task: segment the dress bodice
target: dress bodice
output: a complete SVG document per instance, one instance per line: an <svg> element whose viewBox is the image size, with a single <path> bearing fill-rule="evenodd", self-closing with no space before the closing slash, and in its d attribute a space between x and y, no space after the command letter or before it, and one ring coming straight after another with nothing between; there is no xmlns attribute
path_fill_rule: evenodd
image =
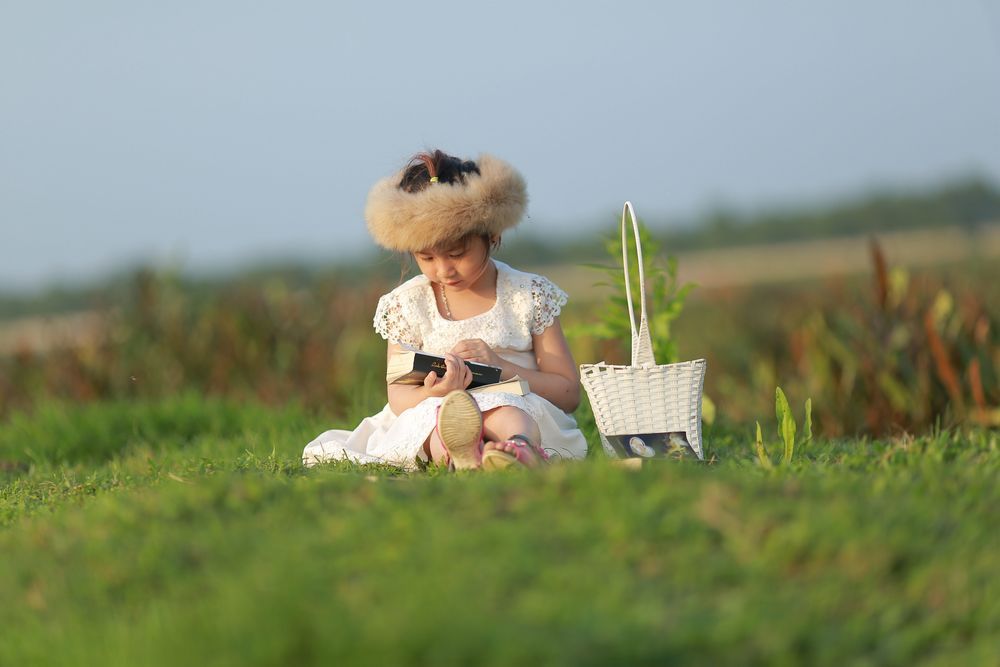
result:
<svg viewBox="0 0 1000 667"><path fill-rule="evenodd" d="M446 353L460 340L478 338L490 345L498 355L523 367L537 368L531 336L540 334L553 323L567 300L567 295L551 281L540 275L519 271L498 260L493 260L497 268L496 302L489 310L469 318L450 321L439 314L431 281L421 273L380 298L374 320L375 330L388 341L438 354Z"/></svg>

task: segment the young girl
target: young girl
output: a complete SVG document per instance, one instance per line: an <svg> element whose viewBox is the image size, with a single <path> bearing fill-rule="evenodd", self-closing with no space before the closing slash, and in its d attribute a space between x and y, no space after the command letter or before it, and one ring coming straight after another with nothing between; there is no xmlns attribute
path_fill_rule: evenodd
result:
<svg viewBox="0 0 1000 667"><path fill-rule="evenodd" d="M306 446L302 459L307 466L330 459L389 463L411 468L427 461L460 469L539 465L553 458L583 458L588 444L570 414L579 403L579 376L557 317L568 296L543 276L518 271L490 256L504 232L520 222L527 199L523 178L505 162L485 154L469 162L438 152L417 155L402 171L377 183L369 194L365 213L368 229L379 246L412 255L421 273L380 298L374 320L375 330L388 342L388 356L410 347L446 356L444 376L431 372L422 385L388 384L388 403L379 414L365 419L354 431L328 430ZM502 381L516 375L530 383L528 395L466 392L472 376L464 360L500 366Z"/></svg>

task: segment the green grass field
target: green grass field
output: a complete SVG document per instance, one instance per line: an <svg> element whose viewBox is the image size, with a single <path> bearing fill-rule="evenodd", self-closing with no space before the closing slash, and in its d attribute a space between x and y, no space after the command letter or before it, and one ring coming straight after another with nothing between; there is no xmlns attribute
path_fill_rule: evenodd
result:
<svg viewBox="0 0 1000 667"><path fill-rule="evenodd" d="M378 665L623 664L993 665L1000 663L1000 530L1000 439L995 431L950 432L891 441L816 441L800 449L792 465L767 472L755 462L748 432L705 431L710 463L668 462L631 471L609 464L600 453L583 462L502 475L422 473L334 464L306 471L298 463L302 445L331 423L299 409L257 407L188 395L147 402L102 402L80 408L52 405L6 420L0 434L0 665L259 665L364 664Z"/></svg>

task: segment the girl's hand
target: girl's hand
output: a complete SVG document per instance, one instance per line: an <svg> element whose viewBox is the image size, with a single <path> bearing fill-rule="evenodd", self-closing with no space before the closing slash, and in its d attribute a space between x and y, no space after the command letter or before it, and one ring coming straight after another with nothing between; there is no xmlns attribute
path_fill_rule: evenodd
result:
<svg viewBox="0 0 1000 667"><path fill-rule="evenodd" d="M444 354L446 370L444 376L439 378L435 372L429 373L424 380L424 384L429 396L443 397L452 391L464 389L472 382L472 371L457 355L450 353Z"/></svg>
<svg viewBox="0 0 1000 667"><path fill-rule="evenodd" d="M496 366L503 368L505 363L503 359L497 355L491 347L482 340L478 339L467 339L459 341L451 350L454 354L466 361L471 361Z"/></svg>

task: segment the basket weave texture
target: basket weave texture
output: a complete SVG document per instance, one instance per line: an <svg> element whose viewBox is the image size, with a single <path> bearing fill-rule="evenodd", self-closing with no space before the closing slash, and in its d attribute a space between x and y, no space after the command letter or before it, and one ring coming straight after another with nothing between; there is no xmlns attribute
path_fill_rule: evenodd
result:
<svg viewBox="0 0 1000 667"><path fill-rule="evenodd" d="M584 364L580 366L581 380L590 401L605 451L612 456L618 456L606 437L636 434L682 432L699 459L704 459L701 437L701 404L706 363L704 359L661 365L655 363L646 315L646 304L642 254L637 221L632 203L626 201L622 215L622 244L626 291L632 335L632 365ZM639 268L640 320L637 327L632 300L626 239L626 216L631 217Z"/></svg>

